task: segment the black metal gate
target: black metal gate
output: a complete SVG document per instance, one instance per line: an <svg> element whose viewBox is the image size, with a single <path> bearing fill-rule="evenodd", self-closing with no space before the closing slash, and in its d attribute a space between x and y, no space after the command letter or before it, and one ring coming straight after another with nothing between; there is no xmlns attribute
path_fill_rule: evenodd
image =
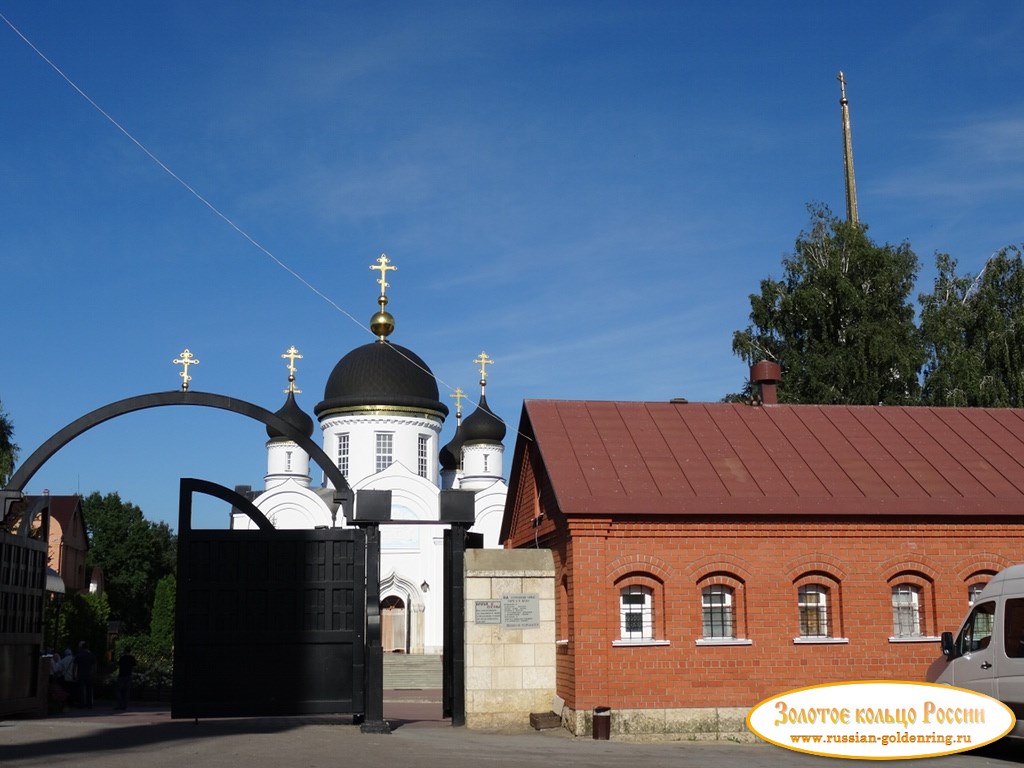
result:
<svg viewBox="0 0 1024 768"><path fill-rule="evenodd" d="M318 713L360 713L364 712L365 534L357 529L276 530L249 501L222 486L186 478L181 481L181 506L179 515L176 632L172 714L173 718L288 715ZM191 500L193 491L218 496L246 512L260 525L260 530L194 530L191 526Z"/></svg>
<svg viewBox="0 0 1024 768"><path fill-rule="evenodd" d="M16 713L38 711L41 702L45 703L45 691L39 689L48 678L48 670L40 670L44 628L43 621L49 521L48 499L36 503L31 509L14 508L0 530L0 716Z"/></svg>

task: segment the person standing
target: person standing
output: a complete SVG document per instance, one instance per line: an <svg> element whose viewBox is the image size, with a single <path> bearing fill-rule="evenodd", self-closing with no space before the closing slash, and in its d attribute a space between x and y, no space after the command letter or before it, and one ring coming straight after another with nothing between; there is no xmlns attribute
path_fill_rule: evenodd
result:
<svg viewBox="0 0 1024 768"><path fill-rule="evenodd" d="M125 650L118 659L118 674L116 688L116 704L115 709L120 710L127 710L130 694L133 671L137 663L136 659L129 651Z"/></svg>
<svg viewBox="0 0 1024 768"><path fill-rule="evenodd" d="M75 659L75 666L81 706L88 708L93 708L94 690L94 682L97 662L94 654L90 651L86 642L81 640Z"/></svg>
<svg viewBox="0 0 1024 768"><path fill-rule="evenodd" d="M70 648L66 648L63 654L60 666L60 673L64 689L67 695L69 705L74 706L79 703L78 688L75 678L75 658Z"/></svg>

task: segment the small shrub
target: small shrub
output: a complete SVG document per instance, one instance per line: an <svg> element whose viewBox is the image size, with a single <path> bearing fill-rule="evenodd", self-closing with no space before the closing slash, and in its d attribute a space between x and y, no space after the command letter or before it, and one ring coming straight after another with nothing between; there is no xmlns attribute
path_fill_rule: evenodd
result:
<svg viewBox="0 0 1024 768"><path fill-rule="evenodd" d="M116 665L117 658L126 651L132 654L137 661L133 675L133 698L144 699L166 700L170 695L173 678L173 652L162 644L147 635L123 636L118 642L114 660ZM111 682L116 681L117 673L116 667L110 678Z"/></svg>

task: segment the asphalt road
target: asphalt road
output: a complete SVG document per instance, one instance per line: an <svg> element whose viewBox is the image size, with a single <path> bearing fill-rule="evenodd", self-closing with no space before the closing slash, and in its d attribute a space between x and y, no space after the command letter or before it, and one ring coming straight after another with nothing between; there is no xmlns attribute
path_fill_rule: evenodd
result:
<svg viewBox="0 0 1024 768"><path fill-rule="evenodd" d="M546 768L575 764L605 768L672 766L676 768L781 768L790 766L861 765L879 766L883 761L838 760L799 753L766 744L741 744L726 742L680 742L664 743L609 741L575 738L561 730L490 733L451 728L433 709L419 702L392 703L385 712L394 729L389 735L365 734L347 718L337 716L186 721L171 720L166 709L151 708L116 714L108 709L74 711L57 718L0 720L0 767L5 768L72 765L76 768L221 768L288 768L355 766L381 766L388 768L500 768L506 766ZM1003 743L974 752L927 759L892 761L893 765L947 768L974 768L1024 765L1024 744Z"/></svg>

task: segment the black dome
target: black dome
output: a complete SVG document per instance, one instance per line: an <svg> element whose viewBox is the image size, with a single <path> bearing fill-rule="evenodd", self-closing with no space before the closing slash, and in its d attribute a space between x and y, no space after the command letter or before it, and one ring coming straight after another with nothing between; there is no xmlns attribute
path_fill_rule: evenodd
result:
<svg viewBox="0 0 1024 768"><path fill-rule="evenodd" d="M324 398L313 410L319 418L335 410L363 406L393 406L439 413L442 418L448 414L448 407L440 401L436 380L426 363L411 350L383 340L379 340L352 350L339 361L330 375L325 387Z"/></svg>
<svg viewBox="0 0 1024 768"><path fill-rule="evenodd" d="M439 450L439 460L442 470L449 471L457 470L461 462L461 451L463 443L462 426L460 425L451 441Z"/></svg>
<svg viewBox="0 0 1024 768"><path fill-rule="evenodd" d="M293 392L289 392L285 404L274 414L300 430L305 437L312 437L315 427L313 419L297 405ZM274 439L287 438L287 436L268 426L266 431L269 438Z"/></svg>
<svg viewBox="0 0 1024 768"><path fill-rule="evenodd" d="M463 421L461 428L463 444L468 444L476 442L489 442L500 443L506 435L506 426L490 409L487 404L486 397L482 395L477 408L470 416Z"/></svg>

